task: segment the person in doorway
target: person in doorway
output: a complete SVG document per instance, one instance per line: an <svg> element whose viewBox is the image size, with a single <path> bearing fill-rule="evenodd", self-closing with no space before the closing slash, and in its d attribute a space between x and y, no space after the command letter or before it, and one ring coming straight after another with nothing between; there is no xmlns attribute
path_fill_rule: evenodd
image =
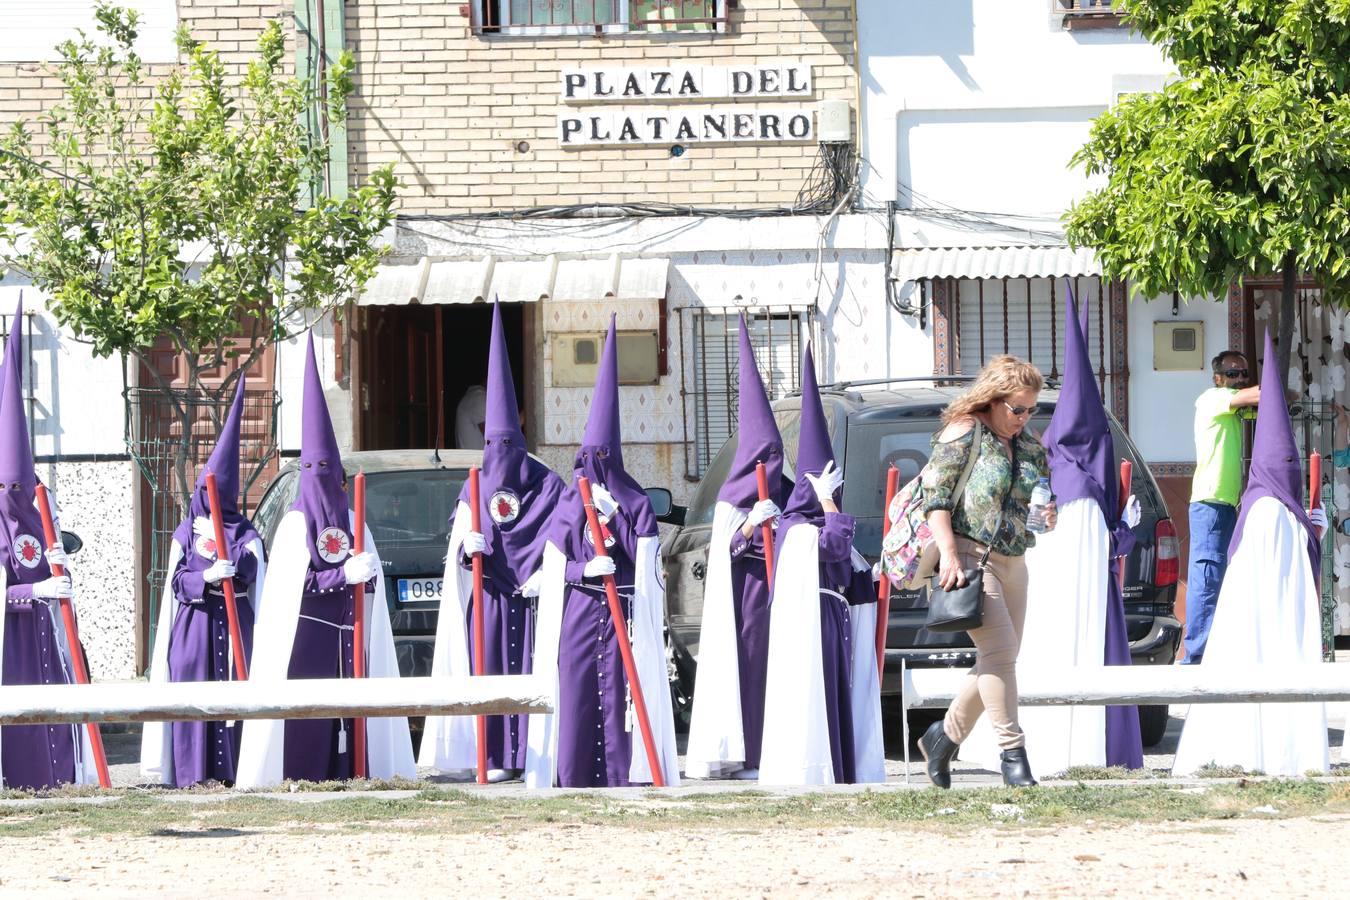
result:
<svg viewBox="0 0 1350 900"><path fill-rule="evenodd" d="M456 444L459 449L482 450L485 444L485 434L487 391L482 385L476 384L469 387L457 405L455 420L455 428Z"/></svg>
<svg viewBox="0 0 1350 900"><path fill-rule="evenodd" d="M1249 362L1243 353L1229 349L1212 358L1213 386L1201 394L1195 402L1194 437L1197 456L1189 508L1190 554L1186 592L1186 615L1183 664L1197 664L1202 660L1228 560L1228 548L1237 518L1237 507L1242 487L1243 420L1250 417L1260 398L1261 386L1252 384Z"/></svg>
<svg viewBox="0 0 1350 900"><path fill-rule="evenodd" d="M265 578L265 549L252 523L238 510L240 433L246 380L241 373L233 402L221 430L218 444L197 479L188 514L173 534L166 582L163 589L150 675L150 682L233 681L236 669L222 583L232 578L240 637L246 661L251 650L257 601ZM242 723L211 722L147 722L142 731L141 772L165 784L180 787L211 781L234 784ZM206 484L207 473L216 475L228 561L219 557Z"/></svg>

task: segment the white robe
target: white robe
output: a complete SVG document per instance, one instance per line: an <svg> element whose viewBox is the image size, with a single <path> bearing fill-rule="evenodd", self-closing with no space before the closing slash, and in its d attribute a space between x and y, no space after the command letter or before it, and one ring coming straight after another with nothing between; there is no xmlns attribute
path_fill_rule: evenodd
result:
<svg viewBox="0 0 1350 900"><path fill-rule="evenodd" d="M303 588L310 560L304 514L296 509L283 516L274 539L270 567L255 626L250 682L286 681L301 605ZM252 719L245 722L235 787L245 789L278 785L283 779L285 721ZM372 779L417 778L407 717L384 717L366 719L368 772ZM377 566L376 589L365 593L367 678L398 679L399 673L387 605L382 566ZM378 557L378 551L368 527L364 536L364 548ZM397 685L391 683L390 690L397 691Z"/></svg>
<svg viewBox="0 0 1350 900"><path fill-rule="evenodd" d="M471 529L471 512L467 504L460 502L453 520L445 566L431 674L435 677L466 677L472 674L468 641L467 620L472 594L472 574L459 564L464 537ZM476 771L477 753L475 717L434 715L426 718L418 760L419 766L433 768L443 773L464 777Z"/></svg>
<svg viewBox="0 0 1350 900"><path fill-rule="evenodd" d="M74 740L74 759L75 765L74 784L98 784L98 777L87 725L69 725L73 729L77 729L78 740ZM42 615L44 607L51 621L61 655L61 661L66 677L66 683L75 684L75 678L70 656L70 648L65 631L63 618L60 613L57 599L47 602L34 598L32 615ZM0 672L3 671L4 637L6 622L5 605L7 601L7 571L4 566L0 566ZM72 614L77 614L75 602L72 598ZM0 741L4 730L0 727ZM0 780L4 770L0 767Z"/></svg>
<svg viewBox="0 0 1350 900"><path fill-rule="evenodd" d="M808 523L792 526L785 535L777 561L771 609L763 741L759 778L760 783L790 785L823 785L836 783L828 731L821 637L819 571L819 528ZM875 640L876 604L850 605L853 684L849 710L841 709L838 714L852 716L856 784L885 782L885 764ZM861 572L868 567L854 550L853 567Z"/></svg>
<svg viewBox="0 0 1350 900"><path fill-rule="evenodd" d="M1221 684L1229 673L1249 672L1253 666L1281 667L1318 664L1321 660L1321 595L1307 553L1307 531L1301 522L1276 498L1262 496L1248 511L1241 541L1232 556L1221 587L1201 670L1215 684ZM1189 707L1173 768L1173 776L1189 776L1208 763L1290 777L1329 770L1328 732L1324 703L1193 704Z"/></svg>
<svg viewBox="0 0 1350 900"><path fill-rule="evenodd" d="M664 589L660 575L659 537L639 537L636 549L633 612L630 628L633 655L666 785L671 788L679 784L678 756L664 642ZM550 541L546 544L538 612L535 625L533 673L546 679L553 686L555 710L558 704L558 660L566 586L564 553ZM529 718L525 782L528 788L550 787L556 784L558 732L554 714L533 714ZM631 734L632 744L629 782L637 784L653 782L640 727L634 726Z"/></svg>
<svg viewBox="0 0 1350 900"><path fill-rule="evenodd" d="M1099 668L1104 665L1105 622L1109 592L1110 534L1098 503L1088 497L1068 502L1059 513L1056 529L1036 536L1036 545L1026 552L1028 580L1026 616L1016 670L1019 679L1034 671L1060 671L1072 667ZM1034 777L1040 780L1062 773L1072 766L1104 766L1106 761L1106 707L1095 705L1020 708L1017 716L1025 734L1027 756ZM1000 750L987 716L981 715L960 750L959 757L996 772L1001 770Z"/></svg>
<svg viewBox="0 0 1350 900"><path fill-rule="evenodd" d="M170 680L168 658L170 638L179 607L172 585L173 576L185 550L176 539L171 542L170 555L162 591L149 679L150 683L166 683ZM145 722L142 732L140 770L143 776L157 779L162 784L171 785L175 783L171 722ZM246 549L257 558L256 577L247 597L256 623L258 611L258 599L261 595L266 573L265 552L260 538L250 541ZM230 647L228 663L232 674L234 671L233 646Z"/></svg>
<svg viewBox="0 0 1350 900"><path fill-rule="evenodd" d="M705 580L694 696L686 753L686 776L696 778L724 777L744 768L745 752L739 670L739 644L736 627L731 569L730 542L746 520L746 513L731 504L719 501L715 507Z"/></svg>

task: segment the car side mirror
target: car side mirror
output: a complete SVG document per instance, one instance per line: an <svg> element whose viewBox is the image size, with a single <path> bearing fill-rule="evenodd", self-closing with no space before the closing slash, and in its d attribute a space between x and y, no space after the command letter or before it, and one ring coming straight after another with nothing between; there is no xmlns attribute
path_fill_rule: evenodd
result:
<svg viewBox="0 0 1350 900"><path fill-rule="evenodd" d="M64 552L69 556L73 556L81 550L83 545L82 539L76 534L72 532L63 530L61 533L61 540Z"/></svg>
<svg viewBox="0 0 1350 900"><path fill-rule="evenodd" d="M683 525L685 508L676 506L673 502L673 494L666 488L646 488L645 490L652 505L655 516L658 521L670 524Z"/></svg>

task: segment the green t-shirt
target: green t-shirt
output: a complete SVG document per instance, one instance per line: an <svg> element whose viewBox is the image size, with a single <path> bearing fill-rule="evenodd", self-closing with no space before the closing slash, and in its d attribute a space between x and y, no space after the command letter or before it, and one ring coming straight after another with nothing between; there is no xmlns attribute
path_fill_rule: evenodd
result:
<svg viewBox="0 0 1350 900"><path fill-rule="evenodd" d="M1236 506L1241 495L1243 438L1241 419L1247 417L1231 407L1232 398L1237 392L1236 388L1214 387L1201 394L1195 404L1194 436L1196 449L1196 465L1192 483L1191 502L1220 502Z"/></svg>

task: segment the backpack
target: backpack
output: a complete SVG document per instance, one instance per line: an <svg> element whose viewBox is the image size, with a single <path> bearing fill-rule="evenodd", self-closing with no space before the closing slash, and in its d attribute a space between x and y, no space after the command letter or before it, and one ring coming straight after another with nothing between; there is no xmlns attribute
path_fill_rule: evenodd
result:
<svg viewBox="0 0 1350 900"><path fill-rule="evenodd" d="M886 532L882 543L881 570L897 590L915 590L936 573L941 558L924 510L925 504L922 480L926 466L895 495L886 511ZM978 457L984 426L977 418L974 428L970 453L952 495L953 509L960 500Z"/></svg>

